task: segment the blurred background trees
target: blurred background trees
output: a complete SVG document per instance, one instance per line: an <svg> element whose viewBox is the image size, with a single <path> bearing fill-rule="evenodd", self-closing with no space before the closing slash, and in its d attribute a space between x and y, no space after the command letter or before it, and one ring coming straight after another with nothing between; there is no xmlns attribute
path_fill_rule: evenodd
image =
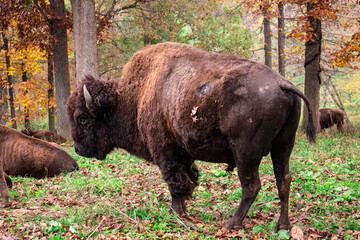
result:
<svg viewBox="0 0 360 240"><path fill-rule="evenodd" d="M355 0L325 1L305 0L209 0L205 1L181 0L94 0L88 10L93 12L77 11L83 7L78 0L0 0L0 34L1 38L0 65L0 123L21 129L25 127L42 128L59 131L63 135L68 136L64 109L67 96L84 74L90 73L104 79L117 78L121 75L122 68L135 52L146 45L169 41L185 43L208 51L235 55L267 64L291 81L307 94L315 108L326 107L345 108L350 122L359 123L360 93L359 55L360 51L359 7ZM91 28L85 26L90 18L93 33L78 30ZM93 46L84 42L91 39ZM96 39L89 37L95 32ZM63 32L62 38L56 33Z"/></svg>

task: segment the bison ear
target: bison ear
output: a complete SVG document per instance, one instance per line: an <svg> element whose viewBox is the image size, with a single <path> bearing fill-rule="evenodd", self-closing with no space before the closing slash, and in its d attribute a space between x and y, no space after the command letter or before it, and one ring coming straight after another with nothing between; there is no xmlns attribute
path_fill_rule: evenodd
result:
<svg viewBox="0 0 360 240"><path fill-rule="evenodd" d="M83 91L86 104L86 106L89 110L93 107L93 103L92 98L88 90L87 89L86 85L84 83L83 87Z"/></svg>

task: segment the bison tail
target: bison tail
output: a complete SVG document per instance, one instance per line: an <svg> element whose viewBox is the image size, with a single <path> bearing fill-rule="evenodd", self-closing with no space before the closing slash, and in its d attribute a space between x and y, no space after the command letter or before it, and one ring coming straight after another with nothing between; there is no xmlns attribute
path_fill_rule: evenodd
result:
<svg viewBox="0 0 360 240"><path fill-rule="evenodd" d="M312 112L311 110L309 101L305 95L300 92L302 94L296 94L303 99L307 107L308 111L308 123L307 127L306 132L307 137L310 143L316 143L316 129L314 124Z"/></svg>
<svg viewBox="0 0 360 240"><path fill-rule="evenodd" d="M304 100L308 110L308 123L306 131L307 137L310 143L316 143L316 129L313 120L312 112L311 110L309 101L305 95L290 82L282 78L281 79L277 79L277 81L281 89L289 91L297 95Z"/></svg>
<svg viewBox="0 0 360 240"><path fill-rule="evenodd" d="M309 119L308 117L308 123L307 127L306 132L307 137L310 143L316 143L316 131L315 126L313 120L312 114L311 111L308 115Z"/></svg>

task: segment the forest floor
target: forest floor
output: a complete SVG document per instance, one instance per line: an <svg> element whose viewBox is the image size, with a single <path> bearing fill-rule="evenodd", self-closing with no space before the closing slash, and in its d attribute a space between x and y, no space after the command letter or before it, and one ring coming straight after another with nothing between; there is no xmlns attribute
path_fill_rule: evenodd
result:
<svg viewBox="0 0 360 240"><path fill-rule="evenodd" d="M262 187L244 222L244 228L240 230L228 231L221 230L222 226L230 219L238 205L242 193L236 170L230 173L225 171L226 165L196 161L201 173L198 186L187 204L190 214L196 221L180 218L170 210L171 201L169 192L156 166L133 156L122 150L113 151L104 161L79 157L70 145L64 147L78 162L80 167L79 171L48 179L37 180L32 178L13 177L13 187L10 191L11 207L0 209L0 239L222 239L287 239L291 237L295 239L360 239L360 134L351 135L328 132L318 135L317 145L310 145L303 134L299 133L291 158L290 165L293 180L291 186L289 215L292 226L292 231L283 230L275 232L280 210L279 202L271 160L268 156L263 159L260 169Z"/></svg>

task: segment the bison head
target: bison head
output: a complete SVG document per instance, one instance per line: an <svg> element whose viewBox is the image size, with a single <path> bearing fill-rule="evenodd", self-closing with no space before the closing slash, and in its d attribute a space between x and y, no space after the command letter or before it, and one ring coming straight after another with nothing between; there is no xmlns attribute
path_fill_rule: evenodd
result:
<svg viewBox="0 0 360 240"><path fill-rule="evenodd" d="M108 153L110 153L115 146L112 140L112 131L111 116L116 106L116 99L118 95L116 88L116 83L111 81L104 81L96 80L91 76L87 76L69 98L67 104L67 113L71 129L71 135L74 141L75 151L80 155L86 157L95 157L101 160L105 158Z"/></svg>

